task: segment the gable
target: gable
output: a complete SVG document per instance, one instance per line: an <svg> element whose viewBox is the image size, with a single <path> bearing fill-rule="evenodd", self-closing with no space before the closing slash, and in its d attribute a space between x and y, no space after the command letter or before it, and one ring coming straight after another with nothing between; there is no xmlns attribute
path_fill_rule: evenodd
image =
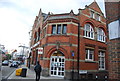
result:
<svg viewBox="0 0 120 81"><path fill-rule="evenodd" d="M91 3L88 7L100 13L102 13L102 12L96 1L92 2L94 3Z"/></svg>

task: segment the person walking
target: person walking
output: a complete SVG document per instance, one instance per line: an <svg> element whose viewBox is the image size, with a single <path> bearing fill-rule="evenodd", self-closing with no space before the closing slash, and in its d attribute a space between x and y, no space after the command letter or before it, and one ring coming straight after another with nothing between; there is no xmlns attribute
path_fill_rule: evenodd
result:
<svg viewBox="0 0 120 81"><path fill-rule="evenodd" d="M36 75L36 81L39 81L40 80L40 76L42 69L40 63L39 65L39 61L38 60L34 68Z"/></svg>

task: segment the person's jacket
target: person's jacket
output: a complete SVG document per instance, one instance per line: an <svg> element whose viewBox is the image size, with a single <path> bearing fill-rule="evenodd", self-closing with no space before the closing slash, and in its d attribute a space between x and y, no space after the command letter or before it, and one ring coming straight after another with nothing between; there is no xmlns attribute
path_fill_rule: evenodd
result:
<svg viewBox="0 0 120 81"><path fill-rule="evenodd" d="M36 64L34 68L35 72L41 72L42 70L41 66L42 65L38 64L37 65Z"/></svg>

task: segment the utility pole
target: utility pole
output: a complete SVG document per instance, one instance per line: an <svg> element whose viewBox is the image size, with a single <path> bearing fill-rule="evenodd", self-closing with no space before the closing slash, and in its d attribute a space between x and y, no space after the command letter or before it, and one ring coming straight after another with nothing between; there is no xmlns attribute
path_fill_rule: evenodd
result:
<svg viewBox="0 0 120 81"><path fill-rule="evenodd" d="M25 54L24 53L24 49L27 48L29 48L24 45L20 45L19 47L23 48L22 53L22 60L23 62L23 57Z"/></svg>
<svg viewBox="0 0 120 81"><path fill-rule="evenodd" d="M22 45L18 46L23 48L22 53L22 57L24 54L24 48L26 48L26 46Z"/></svg>

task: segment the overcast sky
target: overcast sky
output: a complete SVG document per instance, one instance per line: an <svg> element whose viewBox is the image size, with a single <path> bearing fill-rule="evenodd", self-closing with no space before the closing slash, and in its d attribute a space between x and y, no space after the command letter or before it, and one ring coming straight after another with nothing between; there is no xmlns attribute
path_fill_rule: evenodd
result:
<svg viewBox="0 0 120 81"><path fill-rule="evenodd" d="M28 33L33 25L35 17L37 16L40 9L41 7L42 11L42 12L46 13L51 12L55 14L62 13L69 13L72 8L75 14L79 13L78 12L79 7L80 8L84 8L86 4L87 5L88 5L94 1L94 0L0 0L0 44L5 45L5 48L9 50L13 49L17 49L17 48L20 44L20 43L25 45L28 46L29 46L29 33ZM104 8L104 0L96 0L98 3L98 4L103 12L105 11Z"/></svg>

